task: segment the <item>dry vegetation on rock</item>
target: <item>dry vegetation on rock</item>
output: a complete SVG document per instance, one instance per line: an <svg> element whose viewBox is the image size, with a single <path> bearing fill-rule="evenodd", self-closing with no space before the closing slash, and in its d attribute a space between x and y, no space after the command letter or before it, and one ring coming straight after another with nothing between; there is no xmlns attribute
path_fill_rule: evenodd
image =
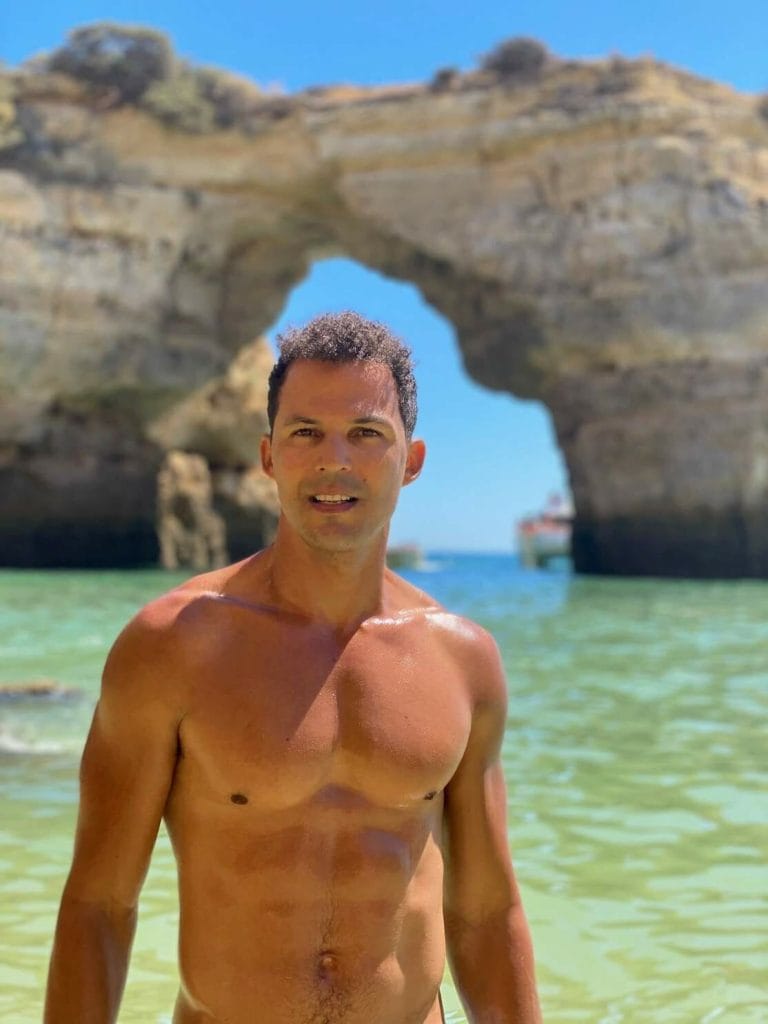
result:
<svg viewBox="0 0 768 1024"><path fill-rule="evenodd" d="M514 37L501 42L481 59L481 70L491 72L502 78L536 77L553 58L546 46L536 39L525 37Z"/></svg>
<svg viewBox="0 0 768 1024"><path fill-rule="evenodd" d="M211 67L196 67L174 56L169 38L159 31L104 22L73 29L64 45L46 57L39 58L34 62L35 70L64 74L86 84L98 92L102 107L134 104L148 111L170 126L192 133L204 133L219 128L232 128L244 123L270 100L256 84L243 77Z"/></svg>

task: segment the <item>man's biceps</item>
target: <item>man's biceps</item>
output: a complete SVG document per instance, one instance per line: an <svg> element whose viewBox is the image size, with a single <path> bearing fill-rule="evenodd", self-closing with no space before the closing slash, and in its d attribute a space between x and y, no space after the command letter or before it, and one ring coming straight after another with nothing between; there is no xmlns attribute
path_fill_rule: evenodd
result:
<svg viewBox="0 0 768 1024"><path fill-rule="evenodd" d="M176 749L178 734L178 722L167 713L154 713L138 707L115 708L104 702L103 697L97 704L84 749L83 757L95 762L104 761L106 765L111 761L117 762L126 757L138 760L146 757L165 756Z"/></svg>
<svg viewBox="0 0 768 1024"><path fill-rule="evenodd" d="M81 821L77 830L73 860L65 889L70 899L95 905L132 907L136 905L141 887L148 868L160 821L149 823L135 820L123 822L117 821L106 822L86 819Z"/></svg>
<svg viewBox="0 0 768 1024"><path fill-rule="evenodd" d="M150 819L161 816L173 778L176 760L176 745L147 742L113 742L97 732L89 736L80 766L80 798L81 816L87 815L88 820L99 818L108 823L128 814L134 820L146 816Z"/></svg>
<svg viewBox="0 0 768 1024"><path fill-rule="evenodd" d="M507 795L505 779L500 761L496 760L485 766L477 766L475 770L458 773L451 781L446 791L446 823L449 828L468 838L486 833L496 828L506 830L507 808Z"/></svg>
<svg viewBox="0 0 768 1024"><path fill-rule="evenodd" d="M131 887L134 876L141 876L148 862L160 825L172 778L172 772L142 776L134 772L102 773L95 771L81 780L80 800L75 848L75 864L84 865L98 879L102 867L119 875L126 873Z"/></svg>
<svg viewBox="0 0 768 1024"><path fill-rule="evenodd" d="M481 702L474 708L472 723L465 754L465 760L475 759L486 764L499 758L507 725L508 705L506 699L493 699Z"/></svg>
<svg viewBox="0 0 768 1024"><path fill-rule="evenodd" d="M471 738L469 743L449 785L452 788L468 799L473 799L478 793L486 790L490 787L496 789L500 783L504 785L501 743L493 735Z"/></svg>

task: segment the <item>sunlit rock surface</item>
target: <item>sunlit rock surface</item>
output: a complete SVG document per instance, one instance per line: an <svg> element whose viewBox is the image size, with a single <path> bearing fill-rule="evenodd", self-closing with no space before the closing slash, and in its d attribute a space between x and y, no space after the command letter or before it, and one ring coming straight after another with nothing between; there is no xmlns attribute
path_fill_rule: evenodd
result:
<svg viewBox="0 0 768 1024"><path fill-rule="evenodd" d="M225 524L213 508L210 471L204 458L200 455L178 451L169 451L158 473L158 494L157 529L162 565L169 570L187 566L200 571L225 565L227 560Z"/></svg>
<svg viewBox="0 0 768 1024"><path fill-rule="evenodd" d="M192 131L62 74L6 73L0 89L0 562L7 564L132 564L158 557L154 523L156 475L168 447L227 452L214 473L249 473L239 439L209 400L243 348L269 328L314 259L341 254L414 285L454 324L467 370L481 384L547 403L567 462L577 510L574 551L577 568L595 572L768 577L768 123L755 98L650 61L552 62L533 78L505 79L479 72L451 78L441 85L320 89L289 97L251 97L228 128ZM232 495L244 486L241 477L218 486Z"/></svg>

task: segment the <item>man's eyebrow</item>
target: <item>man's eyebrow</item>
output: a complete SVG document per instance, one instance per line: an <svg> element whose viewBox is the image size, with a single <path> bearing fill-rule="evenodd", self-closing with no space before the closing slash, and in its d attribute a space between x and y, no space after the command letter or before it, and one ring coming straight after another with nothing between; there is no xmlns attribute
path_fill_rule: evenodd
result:
<svg viewBox="0 0 768 1024"><path fill-rule="evenodd" d="M372 415L370 416L365 416L356 418L351 421L355 424L373 423L385 426L392 424L388 419Z"/></svg>
<svg viewBox="0 0 768 1024"><path fill-rule="evenodd" d="M391 421L385 418L373 415L368 415L354 418L351 422L357 425L372 423L384 426L391 426ZM307 416L295 415L285 420L285 424L288 426L299 423L312 425L316 425L321 421Z"/></svg>

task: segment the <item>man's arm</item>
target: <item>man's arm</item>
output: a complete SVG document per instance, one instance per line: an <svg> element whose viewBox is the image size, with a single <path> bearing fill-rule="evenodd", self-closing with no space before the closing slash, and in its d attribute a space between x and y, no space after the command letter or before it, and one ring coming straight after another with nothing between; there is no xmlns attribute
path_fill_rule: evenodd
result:
<svg viewBox="0 0 768 1024"><path fill-rule="evenodd" d="M500 754L506 720L507 688L498 653L493 638L478 628L473 652L469 660L475 704L471 734L461 764L445 791L445 921L449 960L454 978L471 1024L540 1024L541 1018L535 982L532 942L510 859L507 832L506 792Z"/></svg>
<svg viewBox="0 0 768 1024"><path fill-rule="evenodd" d="M121 633L106 662L101 691L82 760L80 776L80 804L73 861L61 901L48 980L44 1024L112 1024L117 1019L135 927L137 903L172 780L177 751L180 710L172 678L168 678L168 632L156 611L144 611Z"/></svg>

